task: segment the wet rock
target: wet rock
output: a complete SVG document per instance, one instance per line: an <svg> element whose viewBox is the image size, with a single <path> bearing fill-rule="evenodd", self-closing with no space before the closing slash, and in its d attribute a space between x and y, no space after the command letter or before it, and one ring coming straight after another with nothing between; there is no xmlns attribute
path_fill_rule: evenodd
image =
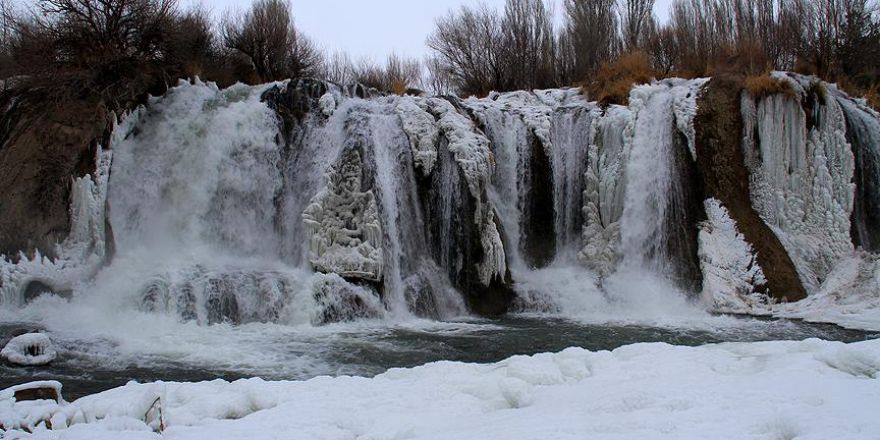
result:
<svg viewBox="0 0 880 440"><path fill-rule="evenodd" d="M371 283L364 283L358 280L347 280L335 274L321 274L316 276L313 286L314 298L318 307L312 317L312 324L320 325L338 322L345 322L363 319L376 319L382 317L384 313L384 308L378 294L375 291Z"/></svg>
<svg viewBox="0 0 880 440"><path fill-rule="evenodd" d="M487 283L483 283L479 268L486 256L481 242L482 232L473 220L477 209L477 201L471 194L463 171L459 168L447 146L445 138L441 136L438 161L432 174L420 182L419 187L430 245L434 260L446 270L452 285L462 293L471 311L483 315L499 315L507 312L515 296L509 269L503 275L493 275ZM495 223L500 236L504 237L499 224Z"/></svg>
<svg viewBox="0 0 880 440"><path fill-rule="evenodd" d="M66 299L70 299L74 293L68 289L57 291L49 285L37 280L33 280L27 284L24 290L23 296L25 303L30 303L38 297L44 294L49 294L58 296Z"/></svg>
<svg viewBox="0 0 880 440"><path fill-rule="evenodd" d="M697 165L688 152L687 141L682 134L678 133L677 140L673 148L672 166L675 174L679 179L671 184L677 187L671 193L675 196L669 205L665 222L666 252L672 259L672 276L678 286L691 293L699 293L702 288L702 274L700 267L698 252L698 225L706 219L703 203L704 198L702 192Z"/></svg>
<svg viewBox="0 0 880 440"><path fill-rule="evenodd" d="M529 266L539 268L547 266L555 257L557 245L556 241L553 172L549 158L543 145L535 136L529 135L530 147L529 161L527 171L527 191L522 221L522 240L523 256Z"/></svg>

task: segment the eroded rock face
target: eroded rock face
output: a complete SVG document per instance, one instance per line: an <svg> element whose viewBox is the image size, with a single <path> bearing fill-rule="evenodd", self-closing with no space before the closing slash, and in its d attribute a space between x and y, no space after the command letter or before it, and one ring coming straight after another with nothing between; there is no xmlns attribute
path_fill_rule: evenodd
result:
<svg viewBox="0 0 880 440"><path fill-rule="evenodd" d="M361 279L376 282L382 279L383 272L382 229L375 197L372 191L362 191L363 167L360 151L353 149L344 153L328 174L327 186L314 198L303 214L303 220L310 232L310 262L316 270L326 273L335 273L347 278Z"/></svg>
<svg viewBox="0 0 880 440"><path fill-rule="evenodd" d="M749 183L749 172L745 165L742 147L743 123L740 111L740 101L741 85L736 81L717 77L709 82L699 100L699 109L695 119L696 135L696 156L706 197L717 199L727 210L746 242L753 247L757 255L757 260L767 279L766 287L774 298L795 301L805 297L806 292L792 261L779 239L752 207Z"/></svg>
<svg viewBox="0 0 880 440"><path fill-rule="evenodd" d="M44 256L55 257L55 245L63 241L70 231L71 178L94 174L98 145L107 139L112 126L103 107L88 101L71 101L63 106L49 105L37 92L4 91L0 96L0 108L5 109L0 116L0 187L5 189L0 201L0 254L17 261L20 251L31 257L37 252Z"/></svg>

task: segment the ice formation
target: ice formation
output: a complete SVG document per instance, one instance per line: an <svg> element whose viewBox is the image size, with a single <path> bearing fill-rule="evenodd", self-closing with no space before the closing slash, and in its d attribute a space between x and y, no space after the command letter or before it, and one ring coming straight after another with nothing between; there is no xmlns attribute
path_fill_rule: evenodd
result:
<svg viewBox="0 0 880 440"><path fill-rule="evenodd" d="M853 181L854 159L851 147L846 138L846 121L841 107L830 95L821 82L810 78L777 74L780 79L788 82L795 91L794 97L783 94L775 94L756 101L744 92L742 103L744 126L743 147L747 166L750 171L750 186L753 205L764 221L774 230L794 262L801 279L808 291L816 291L833 268L836 262L853 251L850 233L850 223L855 187Z"/></svg>
<svg viewBox="0 0 880 440"><path fill-rule="evenodd" d="M0 357L13 364L24 366L42 366L50 363L57 357L57 353L52 344L51 340L46 334L40 333L27 333L13 338L0 350Z"/></svg>
<svg viewBox="0 0 880 440"><path fill-rule="evenodd" d="M588 153L588 164L585 174L585 188L583 194L583 214L584 220L582 240L583 246L578 255L579 261L602 276L611 274L620 258L617 247L620 239L620 219L624 208L625 172L627 156L624 137L625 129L631 117L630 109L618 106L610 106L592 123L591 138Z"/></svg>
<svg viewBox="0 0 880 440"><path fill-rule="evenodd" d="M337 163L329 170L326 188L317 194L303 213L303 218L311 234L310 245L310 261L316 270L326 273L335 273L346 277L377 281L381 280L383 272L382 230L375 198L372 191L362 191L363 174L361 156L357 150L351 150L343 155Z"/></svg>
<svg viewBox="0 0 880 440"><path fill-rule="evenodd" d="M434 116L422 107L426 107L423 100L417 100L411 97L405 96L397 100L396 111L400 118L411 144L414 161L425 176L430 175L437 159L437 145L439 133Z"/></svg>
<svg viewBox="0 0 880 440"><path fill-rule="evenodd" d="M726 208L716 199L707 199L704 204L708 219L701 225L699 236L699 252L700 264L703 275L703 301L713 310L721 312L765 314L770 314L767 296L761 293L760 289L766 282L763 271L758 264L752 247L737 229L735 220L731 219Z"/></svg>
<svg viewBox="0 0 880 440"><path fill-rule="evenodd" d="M819 290L800 302L776 305L773 310L775 315L781 317L799 318L815 322L831 322L847 327L880 331L880 255L859 251L849 256L843 257L829 274Z"/></svg>

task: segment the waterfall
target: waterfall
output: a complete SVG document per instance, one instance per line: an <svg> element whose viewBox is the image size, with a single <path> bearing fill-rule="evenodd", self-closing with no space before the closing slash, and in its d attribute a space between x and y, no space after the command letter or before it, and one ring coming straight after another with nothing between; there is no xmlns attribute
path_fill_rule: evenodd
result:
<svg viewBox="0 0 880 440"><path fill-rule="evenodd" d="M736 212L717 200L704 200L697 164L695 116L697 95L706 80L666 80L632 89L629 106L588 103L577 90L521 91L465 99L413 96L385 96L311 80L255 86L237 85L221 91L213 84L183 83L131 115L114 131L112 145L100 154L97 174L74 182L71 237L58 255L84 264L36 259L0 263L4 303L22 303L31 281L176 318L205 324L263 322L314 324L353 319L451 318L469 313L498 314L512 306L528 311L608 310L614 303L643 311L700 290L704 274L716 291L705 294L711 303L740 306L721 291L745 292L741 302L757 304L752 287L762 284L752 246L737 229ZM880 127L876 114L831 88L824 93L793 76L800 98L774 95L758 101L743 96L743 149L755 211L777 234L811 288L819 287L838 257L852 251L852 241L870 251L880 242L876 224L880 178L877 143ZM105 256L104 212L115 236L116 256L111 262ZM736 252L721 255L719 249L734 246Z"/></svg>
<svg viewBox="0 0 880 440"><path fill-rule="evenodd" d="M553 209L555 220L554 230L557 247L556 260L574 261L580 248L582 228L584 222L583 201L590 143L593 136L593 126L596 108L577 106L567 106L554 109L550 133L553 144L550 154L553 176Z"/></svg>
<svg viewBox="0 0 880 440"><path fill-rule="evenodd" d="M846 138L852 146L855 163L854 175L855 185L855 197L852 218L852 237L855 245L869 252L880 252L880 191L880 115L869 107L855 101L837 91L835 97L846 117Z"/></svg>
<svg viewBox="0 0 880 440"><path fill-rule="evenodd" d="M689 82L670 81L635 88L630 95L630 109L634 113L626 130L626 149L628 153L624 206L620 221L622 266L626 270L649 270L669 279L681 289L699 290L696 226L702 207L702 199L695 181L695 165L688 151L694 154L692 129L696 103L696 93L705 81L697 80Z"/></svg>

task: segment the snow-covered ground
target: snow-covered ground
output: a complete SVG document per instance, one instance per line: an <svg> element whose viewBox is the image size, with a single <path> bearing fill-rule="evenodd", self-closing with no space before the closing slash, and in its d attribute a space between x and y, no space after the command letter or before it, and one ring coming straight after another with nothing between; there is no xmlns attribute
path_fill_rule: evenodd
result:
<svg viewBox="0 0 880 440"><path fill-rule="evenodd" d="M229 382L131 384L59 406L50 402L14 404L9 392L0 392L0 421L8 427L38 415L50 417L55 431L38 426L32 436L20 431L5 432L6 438L65 439L467 439L689 439L880 439L880 418L876 414L880 400L880 340L846 344L812 339L800 342L733 343L688 347L659 344L637 344L599 353L573 348L554 354L514 357L495 364L433 363L410 369L395 369L371 379L356 377L322 377L300 382L268 382L257 379ZM152 432L164 424L162 435Z"/></svg>

